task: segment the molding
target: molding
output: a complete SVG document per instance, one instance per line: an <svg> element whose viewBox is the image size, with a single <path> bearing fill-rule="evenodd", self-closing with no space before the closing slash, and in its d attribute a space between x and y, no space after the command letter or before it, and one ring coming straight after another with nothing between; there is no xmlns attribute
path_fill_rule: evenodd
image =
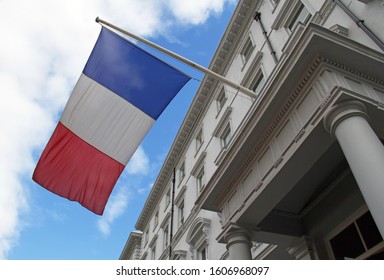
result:
<svg viewBox="0 0 384 280"><path fill-rule="evenodd" d="M138 231L134 232L131 232L126 243L124 248L119 258L120 260L125 259L129 259L131 256L134 257L136 249L137 250L139 250L140 255L141 253L140 254L141 249L141 245L143 233L141 232L136 232Z"/></svg>
<svg viewBox="0 0 384 280"><path fill-rule="evenodd" d="M278 168L279 165L283 162L284 158L283 157L279 157L277 161L276 159L276 161L273 165L274 168Z"/></svg>
<svg viewBox="0 0 384 280"><path fill-rule="evenodd" d="M171 215L169 211L163 219L162 223L160 224L160 228L163 229L168 225L169 225L170 219L170 217Z"/></svg>
<svg viewBox="0 0 384 280"><path fill-rule="evenodd" d="M336 3L332 0L326 0L323 5L319 12L315 13L314 17L313 18L313 22L320 25L323 25L328 18L331 13L336 5Z"/></svg>
<svg viewBox="0 0 384 280"><path fill-rule="evenodd" d="M222 116L220 120L216 126L216 127L212 133L214 137L220 137L223 131L228 123L230 119L230 116L232 112L232 107L228 106Z"/></svg>
<svg viewBox="0 0 384 280"><path fill-rule="evenodd" d="M206 153L205 151L201 153L195 164L190 173L191 175L196 177L197 176L199 171L200 171L200 168L204 165L204 161L206 157L207 153L207 151Z"/></svg>
<svg viewBox="0 0 384 280"><path fill-rule="evenodd" d="M349 31L349 29L337 24L336 24L331 27L330 26L330 30L334 32L343 36L348 37Z"/></svg>
<svg viewBox="0 0 384 280"><path fill-rule="evenodd" d="M272 29L276 30L284 26L289 19L292 15L292 12L296 9L299 2L298 0L294 0L294 3L291 2L293 1L285 1L283 5L275 19L275 20L271 26L271 30Z"/></svg>
<svg viewBox="0 0 384 280"><path fill-rule="evenodd" d="M185 184L180 190L177 196L174 201L174 206L175 204L178 208L180 205L180 204L182 201L184 199L187 186Z"/></svg>
<svg viewBox="0 0 384 280"><path fill-rule="evenodd" d="M176 250L172 252L172 260L185 260L187 255L187 251L183 250Z"/></svg>
<svg viewBox="0 0 384 280"><path fill-rule="evenodd" d="M336 104L327 112L323 122L325 129L330 133L332 137L336 138L335 135L335 131L338 125L343 121L353 116L359 116L365 118L367 121L369 118L366 107L361 101L355 100L344 101Z"/></svg>
<svg viewBox="0 0 384 280"><path fill-rule="evenodd" d="M258 70L261 68L261 61L263 57L263 53L259 51L256 54L256 55L243 78L241 84L242 85L245 87L249 88L253 81L255 77L259 72Z"/></svg>
<svg viewBox="0 0 384 280"><path fill-rule="evenodd" d="M214 161L214 164L217 166L221 164L226 155L228 151L227 147L223 147L220 151L218 155Z"/></svg>
<svg viewBox="0 0 384 280"><path fill-rule="evenodd" d="M146 260L148 253L147 251L145 252L144 253L141 257L140 260Z"/></svg>
<svg viewBox="0 0 384 280"><path fill-rule="evenodd" d="M195 219L193 223L190 225L189 230L186 237L186 241L188 244L192 244L196 247L200 247L199 246L202 242L200 241L204 241L208 242L208 237L209 229L212 221L206 218L198 217L200 218ZM204 240L199 240L202 239Z"/></svg>
<svg viewBox="0 0 384 280"><path fill-rule="evenodd" d="M384 86L384 80L378 78L368 74L360 71L354 68L350 67L335 60L329 59L330 58L321 57L322 62L328 65L333 67L335 69L341 70L354 76L356 76L370 83L372 83L376 84L380 86Z"/></svg>
<svg viewBox="0 0 384 280"><path fill-rule="evenodd" d="M148 247L151 248L153 247L154 244L155 246L158 238L158 234L155 234L152 239L151 242L150 242Z"/></svg>
<svg viewBox="0 0 384 280"><path fill-rule="evenodd" d="M300 140L304 135L306 132L306 131L307 130L304 129L300 130L300 131L294 139L294 140L296 143L300 141Z"/></svg>
<svg viewBox="0 0 384 280"><path fill-rule="evenodd" d="M257 255L255 259L256 260L263 260L265 258L271 253L278 247L278 245L270 244L268 246L259 253Z"/></svg>

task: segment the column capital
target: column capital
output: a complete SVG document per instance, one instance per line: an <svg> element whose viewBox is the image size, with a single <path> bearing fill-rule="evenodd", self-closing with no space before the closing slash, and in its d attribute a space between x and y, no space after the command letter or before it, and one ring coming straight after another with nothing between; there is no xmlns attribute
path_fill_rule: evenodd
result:
<svg viewBox="0 0 384 280"><path fill-rule="evenodd" d="M224 238L227 243L227 248L233 245L233 244L240 243L246 244L250 249L252 246L252 242L250 241L251 237L251 232L245 229L238 227L240 228L233 229L226 233Z"/></svg>
<svg viewBox="0 0 384 280"><path fill-rule="evenodd" d="M227 249L229 253L229 259L236 260L252 260L252 254L251 250L252 246L251 237L251 232L235 225L225 234L224 238L227 244Z"/></svg>
<svg viewBox="0 0 384 280"><path fill-rule="evenodd" d="M329 109L324 118L323 123L325 129L330 133L332 137L335 137L335 130L338 125L344 120L350 117L355 116L359 116L364 118L368 120L368 116L366 106L361 101L355 100L347 100L349 101L344 101L336 104Z"/></svg>

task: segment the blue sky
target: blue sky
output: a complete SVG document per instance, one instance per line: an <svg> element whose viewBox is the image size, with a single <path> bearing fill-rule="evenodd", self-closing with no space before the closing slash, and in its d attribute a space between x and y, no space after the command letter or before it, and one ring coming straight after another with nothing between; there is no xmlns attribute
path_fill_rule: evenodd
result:
<svg viewBox="0 0 384 280"><path fill-rule="evenodd" d="M1 0L0 5L0 30L3 38L0 47L0 84L2 99L0 106L0 259L117 259L136 221L192 99L199 85L197 81L191 80L173 101L150 131L127 166L114 189L107 205L103 216L96 215L77 204L57 196L34 183L31 178L34 167L58 120L70 93L84 66L100 31L100 26L94 21L97 16L152 41L204 66L208 65L238 1L232 0L36 0ZM197 79L202 79L202 74L156 52L152 52Z"/></svg>

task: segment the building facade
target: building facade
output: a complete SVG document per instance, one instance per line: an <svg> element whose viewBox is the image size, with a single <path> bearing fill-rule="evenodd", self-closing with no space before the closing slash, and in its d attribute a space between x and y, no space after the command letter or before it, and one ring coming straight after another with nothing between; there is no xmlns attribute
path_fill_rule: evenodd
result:
<svg viewBox="0 0 384 280"><path fill-rule="evenodd" d="M121 255L122 259L384 259L384 146L384 28L384 0L279 0L240 0L211 62L209 69L253 91L255 95L249 96L206 75L189 109L136 224L139 233L131 234Z"/></svg>

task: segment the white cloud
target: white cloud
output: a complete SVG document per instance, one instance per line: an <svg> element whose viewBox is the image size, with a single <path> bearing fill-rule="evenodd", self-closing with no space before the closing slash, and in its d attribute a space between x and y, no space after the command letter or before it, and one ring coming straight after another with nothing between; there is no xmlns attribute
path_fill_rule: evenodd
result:
<svg viewBox="0 0 384 280"><path fill-rule="evenodd" d="M149 159L144 150L140 145L139 147L129 161L126 167L126 171L131 175L144 175L148 174L150 168L149 163Z"/></svg>
<svg viewBox="0 0 384 280"><path fill-rule="evenodd" d="M171 10L175 18L180 21L186 24L201 24L206 21L209 16L213 13L218 15L223 9L225 2L229 1L217 0L193 1L169 0Z"/></svg>
<svg viewBox="0 0 384 280"><path fill-rule="evenodd" d="M200 24L212 13L219 13L225 0L194 1L166 0L81 0L75 1L59 0L55 1L47 0L26 1L22 0L2 0L0 12L0 30L3 39L0 45L0 88L2 95L0 106L0 125L1 129L0 148L0 258L6 258L12 248L16 244L21 233L24 219L28 219L29 201L34 200L27 194L36 160L36 154L39 154L49 138L71 90L80 74L100 29L94 21L97 16L143 36L153 36L169 33L171 27L180 23ZM110 225L127 205L127 194L118 193L106 211L106 217L100 221L99 226L107 235ZM147 174L149 161L143 150L139 149L131 161L128 172L132 174ZM171 10L173 17L168 14Z"/></svg>
<svg viewBox="0 0 384 280"><path fill-rule="evenodd" d="M146 186L147 187L141 187L143 186L136 187L136 192L140 195L146 194L150 192L154 184L152 181L151 183Z"/></svg>
<svg viewBox="0 0 384 280"><path fill-rule="evenodd" d="M111 224L119 217L123 214L128 205L129 195L125 188L119 188L119 191L115 194L112 195L108 202L104 213L102 217L100 217L97 224L100 231L106 238L111 232Z"/></svg>
<svg viewBox="0 0 384 280"><path fill-rule="evenodd" d="M25 182L30 182L31 174L35 164L34 152L36 148L41 148L47 141L55 123L54 119L58 112L65 104L71 85L68 81L72 82L79 71L82 62L80 58L84 53L86 44L77 44L79 48L71 47L72 40L85 31L77 31L75 26L68 24L63 24L64 16L69 16L69 4L65 1L58 3L51 1L26 1L8 0L3 2L0 11L0 30L5 39L0 46L0 85L3 99L0 103L0 126L2 130L2 136L0 140L0 182L1 186L0 199L0 258L6 258L8 253L17 242L26 219L25 215L31 198L28 194L28 188Z"/></svg>

